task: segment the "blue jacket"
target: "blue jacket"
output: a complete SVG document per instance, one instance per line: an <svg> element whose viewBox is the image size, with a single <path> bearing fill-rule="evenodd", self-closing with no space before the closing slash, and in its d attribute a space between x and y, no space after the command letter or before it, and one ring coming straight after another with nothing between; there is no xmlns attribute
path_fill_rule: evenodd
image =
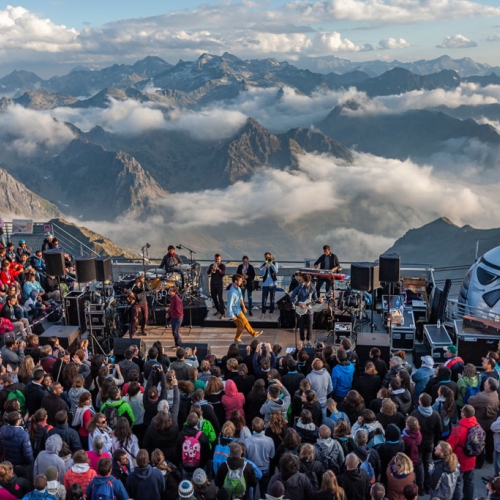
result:
<svg viewBox="0 0 500 500"><path fill-rule="evenodd" d="M347 365L339 364L334 367L332 371L332 391L335 396L340 397L345 397L351 389L355 367L351 362L347 361Z"/></svg>
<svg viewBox="0 0 500 500"><path fill-rule="evenodd" d="M28 432L19 426L13 426L6 424L0 429L0 449L3 454L3 460L11 462L14 466L19 465L29 465L33 463L34 458Z"/></svg>
<svg viewBox="0 0 500 500"><path fill-rule="evenodd" d="M418 399L419 395L423 392L425 387L432 376L434 376L434 369L427 366L422 366L412 375L412 379L415 384L415 399Z"/></svg>
<svg viewBox="0 0 500 500"><path fill-rule="evenodd" d="M44 290L40 283L36 281L30 282L31 281L26 281L23 286L23 297L26 299L30 296L31 292L35 290L40 293L44 293Z"/></svg>
<svg viewBox="0 0 500 500"><path fill-rule="evenodd" d="M48 492L47 490L40 491L38 490L33 490L27 494L21 499L24 500L56 500L56 497Z"/></svg>
<svg viewBox="0 0 500 500"><path fill-rule="evenodd" d="M158 468L152 468L150 464L145 467L135 467L134 471L129 476L127 480L127 490L129 493L131 498L140 499L138 498L160 499L165 491L165 480L163 475Z"/></svg>
<svg viewBox="0 0 500 500"><path fill-rule="evenodd" d="M112 483L113 490L116 500L128 500L129 496L123 484L120 480L117 480L114 476L110 475L111 476L95 476L92 480L88 485L86 489L86 496L87 500L97 500L92 498L94 488L109 481Z"/></svg>

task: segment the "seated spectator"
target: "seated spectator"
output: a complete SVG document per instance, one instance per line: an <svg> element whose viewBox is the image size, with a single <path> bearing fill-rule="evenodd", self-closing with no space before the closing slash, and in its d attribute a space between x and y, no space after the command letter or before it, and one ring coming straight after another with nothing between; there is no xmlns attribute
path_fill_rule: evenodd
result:
<svg viewBox="0 0 500 500"><path fill-rule="evenodd" d="M24 312L22 308L18 305L17 297L13 296L9 296L6 303L3 307L0 312L0 317L9 319L12 323L15 329L15 332L21 335L24 340L27 336L32 334L32 329L31 331L29 320L24 317Z"/></svg>
<svg viewBox="0 0 500 500"><path fill-rule="evenodd" d="M37 280L36 282L36 277L34 273L27 273L25 282L23 286L23 297L25 300L29 298L32 292L34 291L38 292L39 295L43 297L45 291L41 285Z"/></svg>

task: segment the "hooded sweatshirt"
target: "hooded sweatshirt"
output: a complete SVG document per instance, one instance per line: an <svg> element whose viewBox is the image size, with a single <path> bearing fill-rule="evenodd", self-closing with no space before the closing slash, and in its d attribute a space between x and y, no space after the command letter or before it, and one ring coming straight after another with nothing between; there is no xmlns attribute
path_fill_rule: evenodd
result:
<svg viewBox="0 0 500 500"><path fill-rule="evenodd" d="M222 403L225 408L226 419L229 420L233 410L238 410L244 417L244 411L243 407L245 403L245 397L242 393L238 392L237 386L233 380L227 380L225 384L225 393L222 397Z"/></svg>
<svg viewBox="0 0 500 500"><path fill-rule="evenodd" d="M78 406L80 396L85 393L89 393L89 391L83 387L71 387L68 392L68 396L70 401L70 408L71 412L75 413L75 411Z"/></svg>
<svg viewBox="0 0 500 500"><path fill-rule="evenodd" d="M160 470L152 467L149 464L145 467L136 467L134 471L129 475L126 486L131 498L140 498L159 499L165 490L165 480Z"/></svg>
<svg viewBox="0 0 500 500"><path fill-rule="evenodd" d="M68 489L71 484L79 484L84 492L91 481L97 474L96 471L90 468L89 464L81 463L83 464L74 464L66 473L64 479L64 486Z"/></svg>
<svg viewBox="0 0 500 500"><path fill-rule="evenodd" d="M264 417L266 427L275 409L276 410L280 410L284 418L287 419L287 414L288 408L291 402L291 398L289 393L286 387L282 386L281 389L283 394L283 398L280 398L276 401L269 399L261 406L260 412Z"/></svg>
<svg viewBox="0 0 500 500"><path fill-rule="evenodd" d="M34 490L24 496L22 500L57 500L55 496L51 494L46 490L45 489L41 491L39 490Z"/></svg>
<svg viewBox="0 0 500 500"><path fill-rule="evenodd" d="M434 369L424 364L412 375L412 379L415 384L415 396L416 400L423 391L428 382L433 375L434 377Z"/></svg>
<svg viewBox="0 0 500 500"><path fill-rule="evenodd" d="M333 368L331 377L332 379L332 391L335 396L340 397L345 397L350 390L351 390L355 366L348 361L344 363L340 363Z"/></svg>
<svg viewBox="0 0 500 500"><path fill-rule="evenodd" d="M314 497L315 492L310 481L305 474L298 472L285 479L284 478L282 473L278 473L271 478L268 488L269 489L274 482L281 481L285 488L285 498L292 500L301 500Z"/></svg>
<svg viewBox="0 0 500 500"><path fill-rule="evenodd" d="M326 439L318 438L314 447L318 458L322 463L324 467L328 468L331 466L338 471L340 471L345 460L345 455L341 445L338 441L330 437Z"/></svg>
<svg viewBox="0 0 500 500"><path fill-rule="evenodd" d="M61 437L57 434L55 434L47 438L45 445L45 450L40 452L34 464L34 475L43 474L46 469L50 466L55 466L58 471L58 476L59 480L63 481L65 476L66 469L64 460L58 456L60 451L61 451L63 442Z"/></svg>
<svg viewBox="0 0 500 500"><path fill-rule="evenodd" d="M311 385L311 389L315 391L318 400L322 405L326 404L327 395L331 393L333 389L332 379L325 367L320 370L313 370L308 374L306 378L309 379Z"/></svg>
<svg viewBox="0 0 500 500"><path fill-rule="evenodd" d="M458 389L458 393L457 406L462 407L466 404L464 401L468 386L473 387L479 387L479 376L475 376L471 377L466 376L459 378L457 383Z"/></svg>

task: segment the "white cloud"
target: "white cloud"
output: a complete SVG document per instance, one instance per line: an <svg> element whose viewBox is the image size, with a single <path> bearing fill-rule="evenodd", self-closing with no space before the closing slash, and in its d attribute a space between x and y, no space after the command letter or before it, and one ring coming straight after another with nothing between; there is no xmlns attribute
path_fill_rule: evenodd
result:
<svg viewBox="0 0 500 500"><path fill-rule="evenodd" d="M8 106L4 113L0 114L0 136L7 150L11 150L22 156L58 152L72 140L74 136L70 129L62 123L53 119L49 114L27 109L18 105Z"/></svg>
<svg viewBox="0 0 500 500"><path fill-rule="evenodd" d="M391 37L385 40L380 40L378 46L379 49L384 50L393 50L405 48L409 47L410 45L405 39L401 38L396 39Z"/></svg>
<svg viewBox="0 0 500 500"><path fill-rule="evenodd" d="M496 42L500 41L500 34L493 34L495 35L490 35L486 37L486 40L489 42Z"/></svg>
<svg viewBox="0 0 500 500"><path fill-rule="evenodd" d="M44 19L40 18L23 7L17 7L7 6L5 9L0 11L0 50L3 51L15 49L16 50L24 49L41 53L47 52L54 53L80 49L77 42L78 32L74 29L69 29L63 25L57 25L48 19Z"/></svg>
<svg viewBox="0 0 500 500"><path fill-rule="evenodd" d="M319 35L316 41L316 45L319 53L325 53L325 49L329 52L356 52L373 50L373 48L367 44L363 45L358 45L347 39L342 37L340 33L336 32L330 32Z"/></svg>
<svg viewBox="0 0 500 500"><path fill-rule="evenodd" d="M435 47L439 48L448 49L467 48L477 47L477 43L464 36L460 34L448 36L443 39L442 44Z"/></svg>

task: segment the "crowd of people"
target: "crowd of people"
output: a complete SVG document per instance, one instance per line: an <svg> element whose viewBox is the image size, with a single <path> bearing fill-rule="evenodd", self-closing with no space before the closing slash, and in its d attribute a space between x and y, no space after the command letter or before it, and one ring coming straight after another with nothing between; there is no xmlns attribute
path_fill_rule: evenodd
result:
<svg viewBox="0 0 500 500"><path fill-rule="evenodd" d="M54 336L46 346L39 347L37 335L29 335L27 345L8 338L1 351L0 404L4 410L0 436L0 499L110 499L124 500L130 498L220 500L287 500L413 500L424 494L442 500L470 500L482 492L474 491L474 472L486 462L495 462L495 477L486 478L489 499L500 499L500 427L498 389L499 353L485 353L482 374L460 358L454 345L448 347L446 363L435 366L433 359L425 355L418 370L406 361L404 351L394 352L387 366L378 348L371 348L370 359L362 364L347 337L339 347L317 345L315 353L299 344L298 349L285 353L282 347L253 340L244 350L234 342L220 361L210 354L201 360L188 348L178 348L172 361L158 341L143 356L134 344L127 349L121 362L98 354L89 357L87 341L77 341L66 351Z"/></svg>
<svg viewBox="0 0 500 500"><path fill-rule="evenodd" d="M74 259L69 253L63 252L65 263L66 276L62 277L47 275L43 254L44 250L60 248L58 240L50 233L46 233L41 249L35 251L27 247L25 239L20 239L16 248L13 242L7 242L6 245L0 244L0 336L12 331L26 339L27 335L32 333L32 325L41 318L53 313L53 322L60 317L58 313L63 294L74 287L75 278Z"/></svg>

